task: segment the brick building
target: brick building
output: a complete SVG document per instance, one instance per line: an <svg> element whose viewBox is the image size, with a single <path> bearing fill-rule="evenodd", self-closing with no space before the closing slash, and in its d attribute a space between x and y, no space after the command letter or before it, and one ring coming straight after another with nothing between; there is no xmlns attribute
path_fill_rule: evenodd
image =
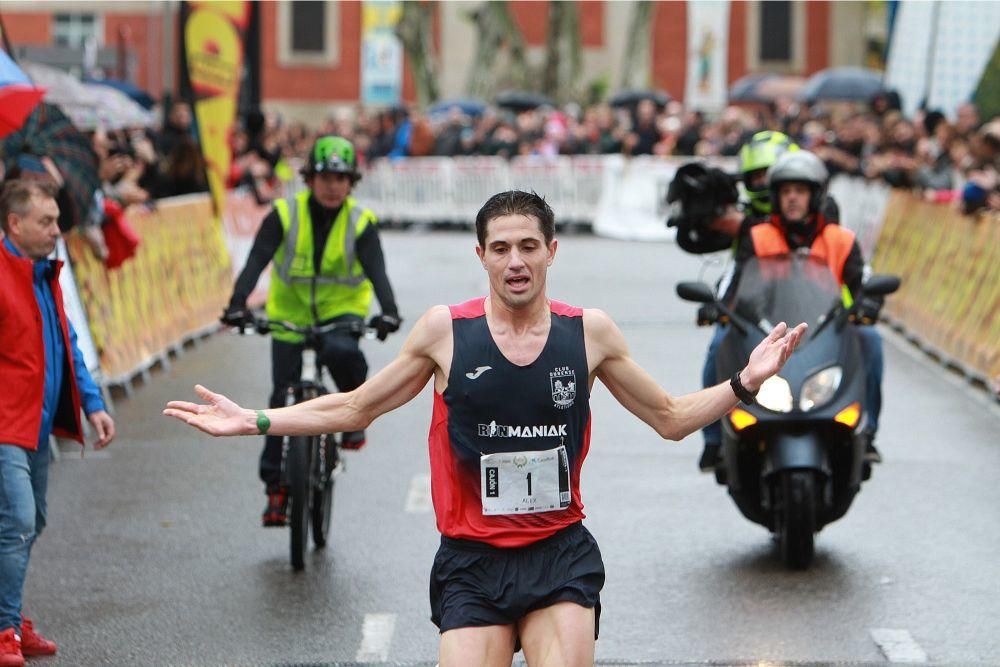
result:
<svg viewBox="0 0 1000 667"><path fill-rule="evenodd" d="M124 76L156 95L177 88L177 71L179 2L102 1L88 2L29 0L4 0L0 13L15 51L34 59L67 59L66 54L82 54L86 43L97 45L98 62L113 75ZM314 119L332 106L356 104L360 97L361 77L362 2L309 1L260 2L260 92L264 105L304 119ZM864 65L870 2L751 0L723 3L728 19L725 77L729 83L754 70L806 75L832 65ZM694 40L687 34L692 1L656 1L649 24L649 49L638 66L645 69L639 77L679 98L684 98L688 57ZM583 59L583 81L604 77L615 91L628 44L627 28L634 3L592 0L577 3ZM432 4L434 40L442 96L462 96L476 42L475 28L465 15L480 3L466 0ZM509 6L527 44L529 61L539 62L543 58L548 18L548 2L512 0ZM402 95L405 102L415 99L414 87L404 58Z"/></svg>

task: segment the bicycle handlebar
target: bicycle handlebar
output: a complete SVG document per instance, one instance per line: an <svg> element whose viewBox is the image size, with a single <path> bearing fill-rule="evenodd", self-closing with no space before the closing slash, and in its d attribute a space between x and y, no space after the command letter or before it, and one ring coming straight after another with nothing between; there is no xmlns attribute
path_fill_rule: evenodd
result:
<svg viewBox="0 0 1000 667"><path fill-rule="evenodd" d="M266 335L274 331L282 331L304 335L309 338L333 331L341 330L362 335L367 338L375 337L376 329L365 325L363 321L332 322L303 326L286 321L269 321L266 316L261 316L249 311L245 323L237 328L242 335L247 328L252 328L257 334Z"/></svg>

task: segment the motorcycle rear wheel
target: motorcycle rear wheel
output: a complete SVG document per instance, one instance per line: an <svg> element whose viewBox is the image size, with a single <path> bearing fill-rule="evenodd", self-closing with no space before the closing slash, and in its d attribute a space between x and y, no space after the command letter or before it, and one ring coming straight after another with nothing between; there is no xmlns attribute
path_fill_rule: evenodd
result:
<svg viewBox="0 0 1000 667"><path fill-rule="evenodd" d="M779 548L783 562L789 569L806 569L810 564L814 555L814 541L816 522L816 491L814 472L807 470L788 470L782 472L778 483L780 498L777 508L776 525Z"/></svg>

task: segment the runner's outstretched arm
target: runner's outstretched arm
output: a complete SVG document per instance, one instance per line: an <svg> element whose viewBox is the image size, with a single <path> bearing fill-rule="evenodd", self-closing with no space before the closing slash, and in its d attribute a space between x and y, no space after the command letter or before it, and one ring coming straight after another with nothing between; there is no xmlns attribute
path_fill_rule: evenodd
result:
<svg viewBox="0 0 1000 667"><path fill-rule="evenodd" d="M308 435L364 429L377 417L404 404L420 393L438 366L435 357L444 341L451 341L451 322L447 307L438 306L430 310L415 325L397 357L383 369L352 392L328 394L296 405L264 410L270 422L269 435ZM170 401L162 414L179 419L213 436L258 435L257 410L242 408L231 400L200 385L196 385L195 390L206 403L201 404L184 401Z"/></svg>
<svg viewBox="0 0 1000 667"><path fill-rule="evenodd" d="M728 381L700 391L676 397L669 395L630 355L624 337L616 324L602 311L589 309L584 311L584 319L588 362L593 372L624 407L655 429L662 438L680 440L701 427L720 418L736 405L738 401ZM779 323L752 353L747 365L740 374L742 384L751 391L756 391L765 380L778 372L797 345L807 326L803 323L790 330L785 323Z"/></svg>

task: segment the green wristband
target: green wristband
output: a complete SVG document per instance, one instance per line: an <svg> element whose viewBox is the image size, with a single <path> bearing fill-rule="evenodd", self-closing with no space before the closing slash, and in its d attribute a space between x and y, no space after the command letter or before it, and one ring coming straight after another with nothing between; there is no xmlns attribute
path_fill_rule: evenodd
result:
<svg viewBox="0 0 1000 667"><path fill-rule="evenodd" d="M257 418L256 423L259 433L263 435L267 433L269 428L271 424L270 419L266 415L263 410L256 410Z"/></svg>

